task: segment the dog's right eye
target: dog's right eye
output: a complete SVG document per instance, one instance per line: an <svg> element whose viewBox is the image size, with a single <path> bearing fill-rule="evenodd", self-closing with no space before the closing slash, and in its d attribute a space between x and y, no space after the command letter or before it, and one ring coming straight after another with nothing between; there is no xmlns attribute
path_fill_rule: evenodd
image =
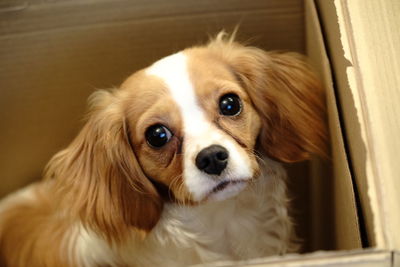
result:
<svg viewBox="0 0 400 267"><path fill-rule="evenodd" d="M220 113L226 116L235 116L240 114L242 109L242 105L239 97L235 94L227 94L223 96L222 96L219 103Z"/></svg>
<svg viewBox="0 0 400 267"><path fill-rule="evenodd" d="M160 124L155 124L157 125L150 126L146 131L145 135L147 142L151 147L155 148L159 148L165 145L171 139L172 135L171 131L166 127L165 126Z"/></svg>

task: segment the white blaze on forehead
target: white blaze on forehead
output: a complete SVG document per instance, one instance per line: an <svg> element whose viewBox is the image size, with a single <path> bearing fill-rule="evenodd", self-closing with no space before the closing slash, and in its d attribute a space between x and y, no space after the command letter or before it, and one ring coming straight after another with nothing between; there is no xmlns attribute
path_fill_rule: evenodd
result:
<svg viewBox="0 0 400 267"><path fill-rule="evenodd" d="M249 179L252 173L248 156L244 153L239 151L238 146L225 134L224 134L207 119L204 111L199 104L196 96L195 89L191 81L188 70L187 57L183 52L180 52L159 60L147 69L146 73L162 79L180 110L183 123L183 130L185 138L184 157L184 168L183 172L184 182L188 189L192 193L194 200L201 201L218 183L207 175L196 168L194 161L195 157L200 150L214 144L219 144L228 149L230 155L226 173L230 172L226 180L245 179Z"/></svg>
<svg viewBox="0 0 400 267"><path fill-rule="evenodd" d="M173 98L180 109L184 125L183 125L185 134L193 135L197 135L206 130L205 124L206 120L203 112L197 102L193 85L190 80L189 74L187 68L187 60L186 55L182 52L166 57L155 63L151 67L147 69L146 73L156 76L162 79L167 86Z"/></svg>

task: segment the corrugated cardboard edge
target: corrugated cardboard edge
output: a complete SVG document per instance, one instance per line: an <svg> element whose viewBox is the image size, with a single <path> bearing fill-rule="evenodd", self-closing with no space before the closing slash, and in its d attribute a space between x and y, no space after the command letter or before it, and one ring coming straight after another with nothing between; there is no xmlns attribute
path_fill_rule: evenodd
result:
<svg viewBox="0 0 400 267"><path fill-rule="evenodd" d="M327 252L321 251L303 255L295 254L279 257L271 257L267 259L258 259L233 263L231 262L221 262L208 265L195 265L198 266L213 266L218 267L241 266L262 267L277 266L294 267L311 266L315 267L320 266L324 266L359 267L374 267L378 266L383 267L389 267L393 266L393 252L371 249L367 249L365 250L361 250L337 252Z"/></svg>
<svg viewBox="0 0 400 267"><path fill-rule="evenodd" d="M344 23L348 39L348 51L354 66L353 83L350 88L359 99L359 112L363 114L361 124L368 154L367 169L371 175L367 177L369 187L368 190L374 215L375 231L377 235L381 234L384 244L378 243L376 245L392 249L400 249L400 215L398 207L400 202L399 191L400 187L398 154L400 150L400 144L398 136L400 131L400 111L399 107L400 95L399 87L400 83L399 73L400 69L400 34L398 30L400 23L399 15L400 11L400 2L395 0L383 1L357 1L341 0Z"/></svg>
<svg viewBox="0 0 400 267"><path fill-rule="evenodd" d="M367 225L373 245L384 249L387 242L387 238L382 227L382 221L379 215L380 206L378 200L382 198L377 182L376 184L377 175L377 171L372 161L373 149L371 142L370 130L368 130L368 113L364 108L362 92L362 81L357 64L357 56L354 49L353 31L345 1L335 1L335 5L338 16L338 22L341 35L341 40L345 58L351 65L346 67L347 80L357 113L358 121L351 121L347 125L359 125L359 129L352 127L346 127L350 140L350 147L353 152L352 158L356 172L356 177L360 184L364 184L360 189L363 201ZM356 147L352 141L356 138L362 138L364 145ZM350 105L341 105L346 109ZM365 157L358 156L365 153ZM354 116L345 111L345 114ZM357 118L352 117L352 120Z"/></svg>
<svg viewBox="0 0 400 267"><path fill-rule="evenodd" d="M315 233L315 238L322 239L325 237L333 238L329 241L334 243L333 249L352 249L361 248L360 230L353 184L348 161L344 145L342 131L337 108L337 102L333 86L332 75L329 60L327 56L319 20L314 1L310 0L305 2L306 6L306 28L307 52L310 62L318 73L322 80L326 92L327 106L330 133L332 156L331 162L333 166L333 177L327 177L328 169L313 178L313 187L319 186L313 190L316 196L314 202L327 197L320 194L326 194L323 189L328 186L331 191L332 205L331 210L328 211L332 217L328 219L333 221L324 221L319 218L326 216L326 205L319 210L313 212L316 221L313 226L323 223L331 224L335 233L333 237L330 237L329 233L321 231ZM328 184L326 180L330 180Z"/></svg>
<svg viewBox="0 0 400 267"><path fill-rule="evenodd" d="M343 115L347 141L350 153L349 155L352 160L352 167L354 170L357 187L361 200L370 245L375 246L379 243L383 246L383 241L382 234L376 232L375 228L378 228L373 215L371 203L371 196L367 193L370 182L364 177L372 177L367 174L364 166L367 160L367 155L364 138L360 136L362 131L360 124L362 114L359 114L356 101L357 98L350 88L352 83L354 83L354 79L350 79L349 75L354 78L354 71L352 62L350 60L346 28L344 22L340 1L330 1L318 0L317 3L322 17L325 35L328 45L331 62L335 73L335 80L338 91L341 112Z"/></svg>
<svg viewBox="0 0 400 267"><path fill-rule="evenodd" d="M400 252L393 252L392 259L392 266L395 267L400 267Z"/></svg>
<svg viewBox="0 0 400 267"><path fill-rule="evenodd" d="M400 98L398 88L400 84L400 79L398 74L399 66L400 48L394 44L400 43L400 35L397 29L400 22L398 15L400 11L400 1L355 1L341 0L323 1L317 0L324 18L325 28L329 33L328 38L336 79L339 86L340 101L345 120L345 127L356 180L362 203L368 235L372 246L384 249L400 249L400 233L398 229L400 222L400 213L398 212L400 180L398 176L400 169L398 162L398 153L400 146L398 135L400 122L398 102Z"/></svg>

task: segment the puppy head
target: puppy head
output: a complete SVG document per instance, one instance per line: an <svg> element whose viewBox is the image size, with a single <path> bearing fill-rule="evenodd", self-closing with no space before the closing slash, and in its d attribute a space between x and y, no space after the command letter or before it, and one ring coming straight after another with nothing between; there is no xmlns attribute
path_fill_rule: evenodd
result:
<svg viewBox="0 0 400 267"><path fill-rule="evenodd" d="M92 113L82 131L69 147L55 156L49 164L48 175L54 177L71 210L76 212L82 222L113 240L123 239L126 230L132 227L145 233L151 230L158 221L164 203L167 199L190 205L229 198L243 190L251 179L256 178L259 172L257 153L264 153L273 158L286 162L305 160L313 153L322 151L325 136L323 124L324 114L322 93L314 76L300 59L290 54L271 54L255 48L246 47L226 39L221 35L206 46L191 48L165 58L129 77L116 92L97 92L93 98Z"/></svg>
<svg viewBox="0 0 400 267"><path fill-rule="evenodd" d="M134 130L130 137L144 172L153 180L168 187L176 200L185 203L198 203L214 199L221 200L235 194L245 187L246 183L255 176L259 169L253 149L261 126L261 121L254 109L247 93L237 82L235 77L228 67L210 54L207 48L187 50L162 59L124 83L123 90L131 91L133 102L127 103L129 127Z"/></svg>
<svg viewBox="0 0 400 267"><path fill-rule="evenodd" d="M134 130L130 138L143 170L152 180L167 186L178 201L185 203L198 203L214 200L222 200L237 194L259 173L259 166L256 155L262 153L282 162L294 162L308 159L311 153L323 154L325 137L323 93L316 78L301 58L295 54L267 53L259 49L244 46L220 36L207 46L191 48L162 59L129 79L123 85L122 90L131 91L131 97L126 103L129 128Z"/></svg>

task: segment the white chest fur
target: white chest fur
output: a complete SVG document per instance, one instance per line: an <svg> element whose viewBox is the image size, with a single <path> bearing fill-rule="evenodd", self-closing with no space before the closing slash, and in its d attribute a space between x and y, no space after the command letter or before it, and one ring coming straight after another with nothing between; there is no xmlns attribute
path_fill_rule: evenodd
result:
<svg viewBox="0 0 400 267"><path fill-rule="evenodd" d="M293 250L294 246L291 241L293 237L291 223L287 213L287 202L285 181L286 173L280 165L270 160L266 159L262 174L256 181L236 197L219 202L214 202L197 206L182 206L175 204L167 204L164 209L161 220L143 242L133 239L121 249L112 251L103 244L99 244L99 239L86 236L84 243L91 242L99 249L97 257L92 251L91 258L101 264L95 259L104 258L104 255L109 255L107 262L109 264L111 259L121 265L138 266L183 266L220 260L240 260L280 254ZM83 257L89 256L85 253L78 253ZM90 248L91 244L85 244L84 247Z"/></svg>

